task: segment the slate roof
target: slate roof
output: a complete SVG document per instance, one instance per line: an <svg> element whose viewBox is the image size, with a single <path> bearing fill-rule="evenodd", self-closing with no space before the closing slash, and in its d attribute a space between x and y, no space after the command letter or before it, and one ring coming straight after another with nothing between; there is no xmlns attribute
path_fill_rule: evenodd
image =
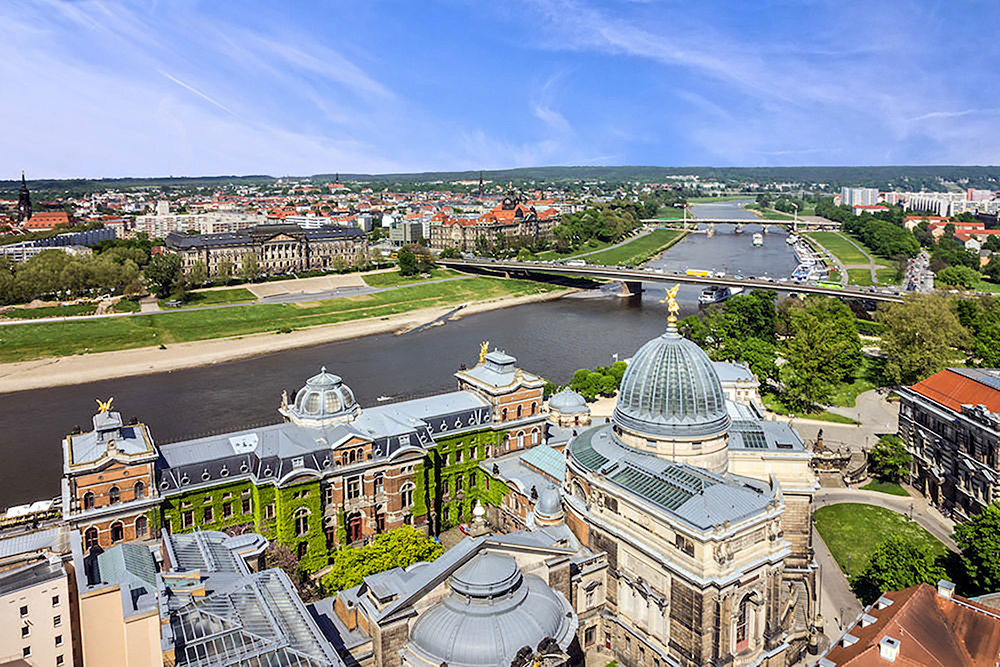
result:
<svg viewBox="0 0 1000 667"><path fill-rule="evenodd" d="M610 424L589 429L578 436L568 445L570 460L588 473L599 473L611 484L619 488L639 501L666 512L687 523L703 530L728 521L737 522L766 511L767 505L774 497L775 491L765 482L732 474L718 475L697 467L677 463L632 449L620 443L614 436Z"/></svg>
<svg viewBox="0 0 1000 667"><path fill-rule="evenodd" d="M7 594L66 576L61 562L52 562L45 560L11 570L0 573L0 596Z"/></svg>
<svg viewBox="0 0 1000 667"><path fill-rule="evenodd" d="M105 453L109 441L113 440L116 448L121 452L128 455L138 455L155 451L143 424L124 425L120 413L116 412L96 413L93 418L94 430L79 434L65 436L69 447L67 462L70 466L95 462Z"/></svg>

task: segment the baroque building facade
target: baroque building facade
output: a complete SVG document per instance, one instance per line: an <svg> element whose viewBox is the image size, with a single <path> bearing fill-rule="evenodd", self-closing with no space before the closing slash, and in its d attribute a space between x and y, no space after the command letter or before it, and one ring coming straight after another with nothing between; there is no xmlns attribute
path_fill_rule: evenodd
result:
<svg viewBox="0 0 1000 667"><path fill-rule="evenodd" d="M204 264L210 277L218 276L222 265L228 262L231 273L238 273L247 255L254 255L263 274L278 274L314 270L345 268L367 257L367 236L361 228L350 226L327 226L315 229L304 229L296 225L266 224L231 233L209 234L185 234L171 231L163 240L167 249L181 256L183 269L188 272L198 261Z"/></svg>
<svg viewBox="0 0 1000 667"><path fill-rule="evenodd" d="M539 211L533 206L525 205L515 193L511 193L495 208L479 216L471 217L443 217L432 219L429 228L429 241L431 249L440 250L452 247L464 252L474 251L479 240L495 243L502 237L509 238L517 237L548 238L552 229L561 221L557 211L550 209Z"/></svg>

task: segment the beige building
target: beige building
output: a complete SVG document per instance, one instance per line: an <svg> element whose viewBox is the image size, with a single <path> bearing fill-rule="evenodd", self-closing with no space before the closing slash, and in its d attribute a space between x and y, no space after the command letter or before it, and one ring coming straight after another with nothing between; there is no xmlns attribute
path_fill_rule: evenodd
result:
<svg viewBox="0 0 1000 667"><path fill-rule="evenodd" d="M29 665L48 666L71 666L79 663L74 659L74 619L71 591L72 566L57 555L51 555L41 560L0 572L0 661L22 659Z"/></svg>

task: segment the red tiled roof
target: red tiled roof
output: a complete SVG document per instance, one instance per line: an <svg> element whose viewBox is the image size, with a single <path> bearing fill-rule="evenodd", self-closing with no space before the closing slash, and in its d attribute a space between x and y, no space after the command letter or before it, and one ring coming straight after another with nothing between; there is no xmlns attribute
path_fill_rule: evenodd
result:
<svg viewBox="0 0 1000 667"><path fill-rule="evenodd" d="M963 404L984 405L992 412L1000 412L1000 391L950 369L946 369L912 386L912 390L931 400L956 411L960 411Z"/></svg>
<svg viewBox="0 0 1000 667"><path fill-rule="evenodd" d="M60 224L69 224L70 220L68 214L64 211L45 211L34 213L31 218L24 222L24 227L28 229L46 230L51 229Z"/></svg>
<svg viewBox="0 0 1000 667"><path fill-rule="evenodd" d="M876 620L865 627L857 623L848 632L859 640L851 646L836 645L825 655L826 659L839 666L861 667L889 665L880 657L879 643L886 635L900 641L899 652L893 664L907 667L937 665L948 667L994 667L1000 647L1000 616L994 610L956 595L951 599L940 596L932 586L924 583L899 591L889 592L883 595L894 603L881 610L874 604L865 612Z"/></svg>

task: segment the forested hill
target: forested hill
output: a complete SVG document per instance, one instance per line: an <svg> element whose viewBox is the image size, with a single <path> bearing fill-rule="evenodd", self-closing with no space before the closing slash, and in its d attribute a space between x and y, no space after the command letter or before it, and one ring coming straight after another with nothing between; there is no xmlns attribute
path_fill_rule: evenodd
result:
<svg viewBox="0 0 1000 667"><path fill-rule="evenodd" d="M630 181L662 182L672 176L687 175L733 183L754 183L797 182L807 184L824 184L835 188L842 186L860 186L917 191L922 189L941 190L943 182L974 188L1000 189L1000 166L899 166L781 167L666 167L644 166L548 166L499 170L374 174L331 173L296 177L327 181L339 176L340 182L373 181L408 183L440 181L477 180L481 173L485 180L495 182L548 182L594 180L615 182ZM264 175L224 176L42 180L29 180L29 187L35 190L80 190L91 191L122 188L219 186L226 184L274 183L276 177ZM0 181L0 192L16 191L20 184L19 179Z"/></svg>

